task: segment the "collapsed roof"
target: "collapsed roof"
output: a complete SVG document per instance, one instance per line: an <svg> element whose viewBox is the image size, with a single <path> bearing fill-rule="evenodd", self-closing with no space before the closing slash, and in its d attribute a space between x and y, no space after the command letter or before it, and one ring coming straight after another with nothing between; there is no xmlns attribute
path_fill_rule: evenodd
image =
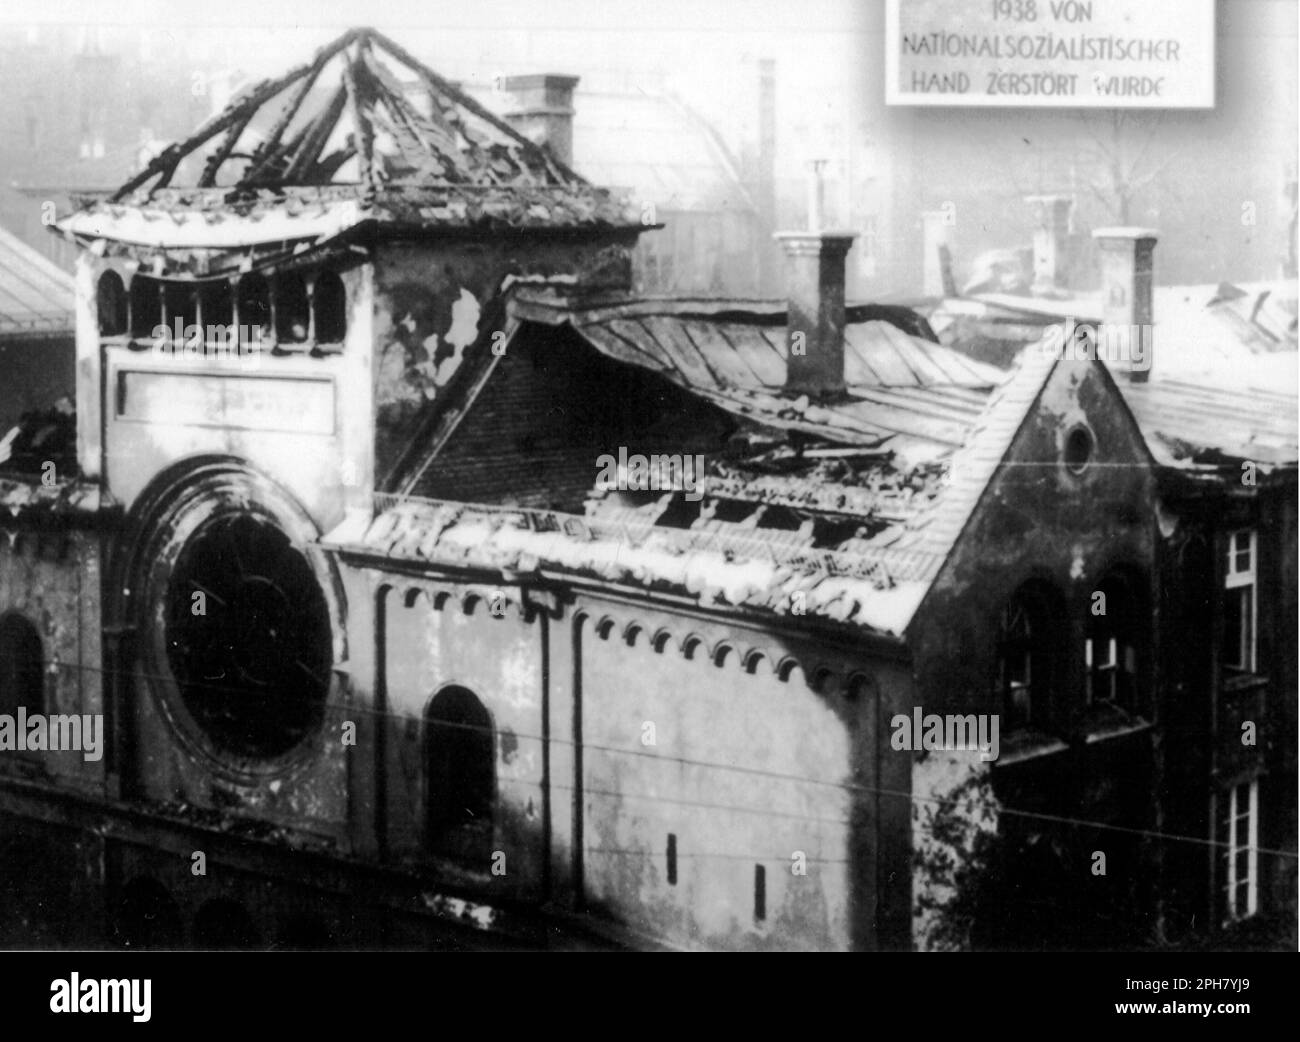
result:
<svg viewBox="0 0 1300 1042"><path fill-rule="evenodd" d="M171 145L109 197L77 200L83 208L58 223L64 233L98 249L219 250L271 243L319 244L363 223L400 231L435 228L558 229L641 226L626 202L594 186L387 37L371 29L355 29L321 49L310 62L249 88L188 138ZM156 257L164 277L176 258Z"/></svg>
<svg viewBox="0 0 1300 1042"><path fill-rule="evenodd" d="M1152 366L1145 381L1132 381L1116 368L1117 383L1157 463L1190 476L1240 484L1241 464L1250 461L1266 475L1282 468L1294 470L1300 457L1300 412L1297 407L1298 330L1296 284L1292 281L1155 286ZM1040 339L1047 326L1071 320L1101 325L1105 313L1098 295L1053 299L986 293L971 301L945 302L949 319L958 309L992 319L1010 318L1008 337L1019 340L1021 352ZM943 327L950 340L962 338Z"/></svg>
<svg viewBox="0 0 1300 1042"><path fill-rule="evenodd" d="M563 573L694 597L702 604L825 618L900 637L926 594L1055 363L1043 353L1028 355L1011 374L981 365L936 344L920 316L893 307L849 306L845 331L847 396L822 404L785 392L785 307L750 301L596 300L564 297L545 287L517 285L510 290L509 314L515 338L526 337L530 327L567 327L609 360L656 374L731 415L737 422L734 451L706 462L698 503L686 510L681 489L629 496L592 489L581 513L513 504L473 504L401 494L419 490L419 471L378 500L375 518L351 518L327 537L329 545L365 556L520 575ZM449 431L475 403L499 357L485 352L467 361L457 392L437 403ZM439 442L430 441L424 465L436 469Z"/></svg>

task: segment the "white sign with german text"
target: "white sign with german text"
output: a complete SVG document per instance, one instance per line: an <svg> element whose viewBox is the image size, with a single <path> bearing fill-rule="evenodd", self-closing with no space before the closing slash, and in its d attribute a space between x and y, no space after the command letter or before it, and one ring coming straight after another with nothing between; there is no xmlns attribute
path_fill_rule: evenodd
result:
<svg viewBox="0 0 1300 1042"><path fill-rule="evenodd" d="M889 105L1092 108L1213 108L1215 101L1214 0L886 0L886 100Z"/></svg>

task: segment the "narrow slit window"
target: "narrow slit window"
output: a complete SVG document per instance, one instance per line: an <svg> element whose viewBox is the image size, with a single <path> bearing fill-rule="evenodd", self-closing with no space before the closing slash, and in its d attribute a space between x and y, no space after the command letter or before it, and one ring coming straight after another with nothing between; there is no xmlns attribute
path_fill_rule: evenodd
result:
<svg viewBox="0 0 1300 1042"><path fill-rule="evenodd" d="M677 835L669 833L667 837L666 862L667 878L669 885L676 885L677 881Z"/></svg>
<svg viewBox="0 0 1300 1042"><path fill-rule="evenodd" d="M767 910L766 873L765 866L756 864L754 875L754 917L757 922L765 922Z"/></svg>

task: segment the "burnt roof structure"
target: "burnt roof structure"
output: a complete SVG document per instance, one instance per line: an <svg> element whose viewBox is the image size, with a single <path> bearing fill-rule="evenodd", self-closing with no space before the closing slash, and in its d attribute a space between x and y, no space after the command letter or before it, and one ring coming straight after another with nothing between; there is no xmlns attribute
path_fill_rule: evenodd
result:
<svg viewBox="0 0 1300 1042"><path fill-rule="evenodd" d="M362 225L405 234L433 229L567 229L639 225L626 202L590 183L384 35L364 27L349 31L317 52L311 61L250 88L187 138L171 145L108 197L77 199L80 209L59 224L64 232L89 247L103 239L111 253L114 243L169 251L154 274L179 276L177 251L279 244L300 252L302 242L319 242ZM215 273L198 266L189 273L200 276Z"/></svg>

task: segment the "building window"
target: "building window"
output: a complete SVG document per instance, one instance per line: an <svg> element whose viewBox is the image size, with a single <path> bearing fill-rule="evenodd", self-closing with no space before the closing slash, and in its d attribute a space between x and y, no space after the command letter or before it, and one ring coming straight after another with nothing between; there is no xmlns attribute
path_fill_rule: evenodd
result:
<svg viewBox="0 0 1300 1042"><path fill-rule="evenodd" d="M167 659L185 710L217 752L237 758L266 759L287 755L317 731L324 720L333 654L328 604L306 556L277 525L257 512L245 510L218 513L199 525L175 558L163 606L162 618Z"/></svg>
<svg viewBox="0 0 1300 1042"><path fill-rule="evenodd" d="M189 339L199 324L198 287L195 283L163 282L164 323L175 333L177 325L183 342Z"/></svg>
<svg viewBox="0 0 1300 1042"><path fill-rule="evenodd" d="M228 328L234 321L234 304L230 281L222 279L199 284L198 291L204 342L220 348L227 347L237 347L237 337L233 338L235 342L230 344L232 331Z"/></svg>
<svg viewBox="0 0 1300 1042"><path fill-rule="evenodd" d="M310 310L306 285L301 276L293 272L284 272L276 275L273 284L274 314L277 343L302 343L309 339Z"/></svg>
<svg viewBox="0 0 1300 1042"><path fill-rule="evenodd" d="M1069 433L1066 438L1062 453L1063 462L1071 473L1077 475L1082 474L1087 467L1093 453L1093 437L1086 427L1080 425L1073 428Z"/></svg>
<svg viewBox="0 0 1300 1042"><path fill-rule="evenodd" d="M1227 563L1225 577L1224 634L1224 663L1229 669L1247 672L1256 671L1256 631L1257 609L1256 585L1257 563L1257 536L1255 530L1240 530L1229 534L1227 546Z"/></svg>
<svg viewBox="0 0 1300 1042"><path fill-rule="evenodd" d="M1048 723L1048 703L1052 666L1051 652L1061 616L1058 600L1046 584L1031 582L1021 587L1003 609L1000 621L998 649L999 668L998 685L1001 707L1001 726L1008 730L1045 729Z"/></svg>
<svg viewBox="0 0 1300 1042"><path fill-rule="evenodd" d="M879 260L879 243L878 220L877 215L872 214L861 217L861 230L857 253L857 259L861 276L865 278L872 278L876 276Z"/></svg>
<svg viewBox="0 0 1300 1042"><path fill-rule="evenodd" d="M459 836L476 835L490 839L495 798L495 743L491 718L486 708L473 693L462 687L451 687L442 691L431 700L425 715L426 814L428 842L433 846L442 846Z"/></svg>
<svg viewBox="0 0 1300 1042"><path fill-rule="evenodd" d="M1136 598L1129 580L1118 576L1109 576L1092 594L1084 647L1086 687L1086 703L1090 708L1111 707L1130 713L1137 713L1137 672L1139 617L1136 608Z"/></svg>
<svg viewBox="0 0 1300 1042"><path fill-rule="evenodd" d="M163 326L162 293L162 285L156 280L147 276L137 275L132 280L130 290L130 323L133 337L140 339L153 338L159 327Z"/></svg>
<svg viewBox="0 0 1300 1042"><path fill-rule="evenodd" d="M1258 779L1231 786L1221 798L1222 810L1219 816L1219 838L1221 857L1220 892L1222 918L1225 924L1254 915L1258 908L1257 848L1258 844Z"/></svg>
<svg viewBox="0 0 1300 1042"><path fill-rule="evenodd" d="M29 713L44 713L44 657L42 644L38 631L27 619L15 614L9 614L0 619L0 714L15 716L21 706Z"/></svg>
<svg viewBox="0 0 1300 1042"><path fill-rule="evenodd" d="M97 286L97 307L100 336L116 336L126 333L128 324L127 311L127 293L121 278L115 271L105 271L99 278Z"/></svg>
<svg viewBox="0 0 1300 1042"><path fill-rule="evenodd" d="M246 329L249 339L259 341L269 338L271 327L271 301L269 284L261 274L251 273L244 276L239 280L236 293L237 309L237 322Z"/></svg>
<svg viewBox="0 0 1300 1042"><path fill-rule="evenodd" d="M341 343L346 337L346 294L341 278L333 271L322 271L315 281L312 303L314 315L315 340L320 343Z"/></svg>

